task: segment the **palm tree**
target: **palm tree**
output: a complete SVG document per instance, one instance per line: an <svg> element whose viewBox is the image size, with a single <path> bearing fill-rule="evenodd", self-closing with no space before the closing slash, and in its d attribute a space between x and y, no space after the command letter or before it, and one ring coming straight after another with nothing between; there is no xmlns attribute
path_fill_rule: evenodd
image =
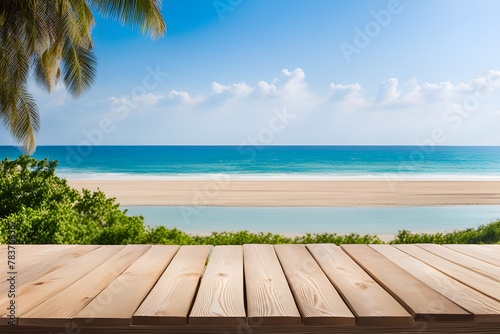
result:
<svg viewBox="0 0 500 334"><path fill-rule="evenodd" d="M110 18L139 28L143 34L147 34L154 39L163 35L166 28L160 12L161 0L0 0L0 120L27 152L32 153L36 147L35 135L40 126L40 119L37 107L32 95L27 91L27 83L32 72L37 83L49 92L53 91L61 78L66 88L73 97L77 97L90 87L96 76L96 59L92 49L91 31L95 23L92 10L106 18Z"/></svg>

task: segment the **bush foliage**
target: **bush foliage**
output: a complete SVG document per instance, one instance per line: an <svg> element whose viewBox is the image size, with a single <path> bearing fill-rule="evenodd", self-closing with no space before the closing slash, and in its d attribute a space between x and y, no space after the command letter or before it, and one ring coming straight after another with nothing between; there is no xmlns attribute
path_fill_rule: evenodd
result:
<svg viewBox="0 0 500 334"><path fill-rule="evenodd" d="M284 243L333 243L337 244L354 243L382 243L378 236L353 234L346 235L328 234L310 234L294 237L268 233L252 233L247 231L229 232L212 232L209 236L190 235L175 228L169 229L163 226L151 227L145 225L143 216L128 216L126 210L122 210L114 198L107 198L103 192L84 190L80 191L70 188L65 180L56 176L55 172L57 161L39 160L26 156L21 156L17 159L10 161L6 159L0 162L0 243L7 243L9 234L15 231L15 242L19 244L133 244L138 243L192 245L202 244L217 245L237 245L255 243L277 244ZM500 243L500 220L477 228L448 233L426 234L415 234L405 230L400 231L391 243Z"/></svg>

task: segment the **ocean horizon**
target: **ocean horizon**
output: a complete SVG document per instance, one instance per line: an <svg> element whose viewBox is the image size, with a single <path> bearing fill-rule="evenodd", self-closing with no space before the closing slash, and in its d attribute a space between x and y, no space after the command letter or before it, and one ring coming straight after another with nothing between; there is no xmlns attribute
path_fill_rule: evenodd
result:
<svg viewBox="0 0 500 334"><path fill-rule="evenodd" d="M110 180L131 179L210 179L222 174L229 175L231 179L239 180L270 179L288 179L307 180L311 179L354 180L500 180L500 147L496 146L39 146L32 156L38 159L47 158L58 161L57 175L70 179L97 179ZM0 146L0 155L10 159L16 159L23 152L13 146Z"/></svg>

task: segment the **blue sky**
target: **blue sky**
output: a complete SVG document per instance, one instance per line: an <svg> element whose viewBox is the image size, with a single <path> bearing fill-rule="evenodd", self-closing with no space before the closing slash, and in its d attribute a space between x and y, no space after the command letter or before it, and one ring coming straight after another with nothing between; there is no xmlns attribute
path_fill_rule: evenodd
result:
<svg viewBox="0 0 500 334"><path fill-rule="evenodd" d="M244 143L270 145L302 144L333 145L413 145L417 144L462 145L500 145L500 19L500 2L495 0L336 0L164 0L162 11L169 29L164 38L154 41L127 27L98 18L93 34L98 62L98 78L91 90L77 100L72 100L61 85L51 96L32 84L31 89L38 102L42 118L42 129L38 136L39 145L185 145L208 144L240 145ZM6 132L0 132L0 144L13 144Z"/></svg>

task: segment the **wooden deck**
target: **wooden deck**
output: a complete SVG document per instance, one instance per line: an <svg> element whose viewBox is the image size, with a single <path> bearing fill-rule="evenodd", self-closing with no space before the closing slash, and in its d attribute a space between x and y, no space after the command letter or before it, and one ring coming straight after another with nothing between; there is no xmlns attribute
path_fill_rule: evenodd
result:
<svg viewBox="0 0 500 334"><path fill-rule="evenodd" d="M181 246L138 245L118 246L33 245L16 245L15 304L16 326L10 326L8 308L11 302L7 292L11 288L6 270L0 284L0 333L294 333L388 333L392 332L459 333L498 333L500 326L500 245L347 245L317 244L307 245ZM7 259L6 245L0 245L0 258Z"/></svg>

